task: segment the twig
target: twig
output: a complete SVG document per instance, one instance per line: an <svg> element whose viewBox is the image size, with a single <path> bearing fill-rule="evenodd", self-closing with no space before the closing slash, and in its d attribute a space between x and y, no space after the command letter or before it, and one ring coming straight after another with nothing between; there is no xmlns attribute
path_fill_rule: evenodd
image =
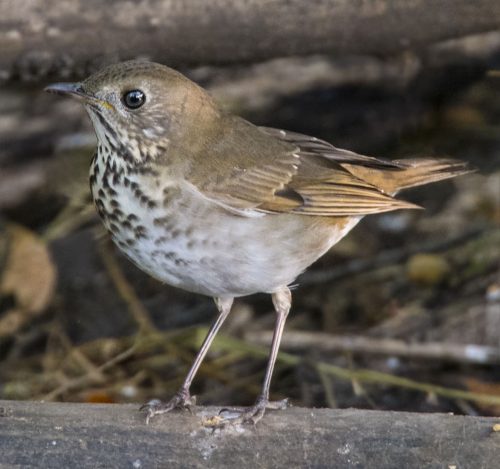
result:
<svg viewBox="0 0 500 469"><path fill-rule="evenodd" d="M98 368L79 348L74 346L66 334L61 327L55 327L55 333L62 346L64 347L68 358L73 360L76 364L80 366L88 376L91 376L94 382L103 382L105 378L102 372L100 372Z"/></svg>
<svg viewBox="0 0 500 469"><path fill-rule="evenodd" d="M329 408L334 408L338 407L338 405L333 388L333 385L330 379L330 375L326 374L320 367L315 367L319 377L325 393L325 399L327 404Z"/></svg>
<svg viewBox="0 0 500 469"><path fill-rule="evenodd" d="M156 331L157 329L151 320L148 312L144 307L122 272L115 258L111 253L107 246L107 241L100 241L98 244L99 253L111 279L119 295L125 302L133 318L139 327L142 334Z"/></svg>
<svg viewBox="0 0 500 469"><path fill-rule="evenodd" d="M372 338L363 336L338 336L325 333L290 331L283 336L281 348L294 352L312 348L322 352L345 352L366 354L387 355L418 359L437 360L475 364L500 364L500 348L496 347L470 344L466 345L436 342L418 343L413 342L409 343L401 340ZM245 340L258 345L265 345L269 343L272 337L272 332L267 331L245 333Z"/></svg>
<svg viewBox="0 0 500 469"><path fill-rule="evenodd" d="M86 202L87 194L85 193L75 201L69 203L53 221L47 226L42 235L42 237L47 243L63 237L72 232L95 217L96 213L94 207Z"/></svg>
<svg viewBox="0 0 500 469"><path fill-rule="evenodd" d="M465 391L458 389L448 388L430 383L422 383L410 379L372 370L366 369L350 370L323 362L318 362L316 365L320 371L337 378L350 381L357 380L361 382L389 385L429 393L433 393L440 396L452 399L460 399L488 404L500 405L500 396ZM244 350L253 355L261 357L267 355L268 351L262 347L246 343L240 340L227 337L223 335L218 335L211 347L214 350ZM296 366L302 362L302 357L296 356L288 353L280 352L278 356L278 362L290 366ZM199 328L198 332L198 336L202 336L207 333L207 328Z"/></svg>
<svg viewBox="0 0 500 469"><path fill-rule="evenodd" d="M95 373L88 373L86 374L69 380L45 395L40 399L46 401L51 401L67 391L84 386L95 381ZM136 346L134 343L131 347L112 358L101 365L96 369L98 373L103 373L116 365L132 356L136 351Z"/></svg>

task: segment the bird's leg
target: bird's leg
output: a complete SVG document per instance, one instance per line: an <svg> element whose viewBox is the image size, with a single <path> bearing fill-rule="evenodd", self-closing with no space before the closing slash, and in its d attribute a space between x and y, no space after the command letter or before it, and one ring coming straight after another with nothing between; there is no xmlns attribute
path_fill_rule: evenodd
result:
<svg viewBox="0 0 500 469"><path fill-rule="evenodd" d="M195 405L195 400L190 394L189 390L192 382L217 333L230 312L233 301L233 298L214 298L219 314L216 320L212 325L200 348L192 365L180 389L169 401L164 403L157 399L150 401L141 407L141 410L147 410L146 423L154 416L168 412L176 408L180 408L189 409Z"/></svg>
<svg viewBox="0 0 500 469"><path fill-rule="evenodd" d="M234 418L229 416L223 420L222 424L227 423L231 423L235 424L242 423L251 423L255 424L262 419L266 409L280 410L288 407L288 399L275 402L269 402L269 393L271 380L280 345L286 319L288 315L291 305L291 291L285 286L272 294L272 300L277 314L269 358L261 393L253 406L241 413L238 417Z"/></svg>

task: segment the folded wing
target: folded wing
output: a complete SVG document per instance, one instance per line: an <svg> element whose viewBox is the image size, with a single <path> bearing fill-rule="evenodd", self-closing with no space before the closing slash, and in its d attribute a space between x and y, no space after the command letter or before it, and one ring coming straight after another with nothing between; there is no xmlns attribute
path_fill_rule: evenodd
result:
<svg viewBox="0 0 500 469"><path fill-rule="evenodd" d="M464 164L450 160L417 159L392 161L370 157L337 148L324 141L297 133L264 127L256 127L243 120L233 122L231 134L217 142L217 151L212 162L212 170L216 173L207 184L207 178L191 177L191 181L205 197L226 208L242 215L272 213L291 213L320 216L358 216L385 212L403 208L420 208L414 204L394 198L394 194L400 189L454 176L468 172ZM231 161L230 166L224 163Z"/></svg>

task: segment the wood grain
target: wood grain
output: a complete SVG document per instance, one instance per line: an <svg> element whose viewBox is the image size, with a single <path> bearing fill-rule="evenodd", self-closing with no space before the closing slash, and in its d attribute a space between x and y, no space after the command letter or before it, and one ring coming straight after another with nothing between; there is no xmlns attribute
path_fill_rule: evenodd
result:
<svg viewBox="0 0 500 469"><path fill-rule="evenodd" d="M176 412L156 418L148 427L136 405L101 405L0 401L0 467L133 468L207 468L263 467L282 468L306 467L315 468L385 468L496 468L500 449L500 433L493 430L499 419L438 414L418 414L347 409L343 410L293 408L280 412L269 412L257 426L232 427L214 431L201 425L202 418L218 413L218 408L197 408L194 414L187 412Z"/></svg>
<svg viewBox="0 0 500 469"><path fill-rule="evenodd" d="M500 2L493 0L376 0L364 1L342 0L247 0L241 3L230 0L144 0L137 2L118 0L45 0L41 3L31 0L0 1L0 80L11 78L34 79L49 75L64 77L71 74L79 76L85 75L88 69L107 62L142 56L177 67L186 64L221 64L258 61L283 56L318 54L368 54L385 55L425 47L440 41L497 30L500 26Z"/></svg>

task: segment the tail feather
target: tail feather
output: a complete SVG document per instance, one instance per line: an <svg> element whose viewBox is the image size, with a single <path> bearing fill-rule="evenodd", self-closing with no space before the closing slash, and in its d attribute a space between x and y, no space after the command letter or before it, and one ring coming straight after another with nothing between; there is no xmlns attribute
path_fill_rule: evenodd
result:
<svg viewBox="0 0 500 469"><path fill-rule="evenodd" d="M393 195L401 190L463 175L475 171L468 167L467 163L456 160L449 159L415 158L417 159L404 159L393 161L401 167L393 170L368 168L360 165L344 164L342 166L357 177L377 187L385 193Z"/></svg>
<svg viewBox="0 0 500 469"><path fill-rule="evenodd" d="M406 166L397 182L395 189L397 191L455 177L475 171L468 167L467 163L461 161L450 159L439 159L423 158L421 159L404 159L395 161Z"/></svg>

